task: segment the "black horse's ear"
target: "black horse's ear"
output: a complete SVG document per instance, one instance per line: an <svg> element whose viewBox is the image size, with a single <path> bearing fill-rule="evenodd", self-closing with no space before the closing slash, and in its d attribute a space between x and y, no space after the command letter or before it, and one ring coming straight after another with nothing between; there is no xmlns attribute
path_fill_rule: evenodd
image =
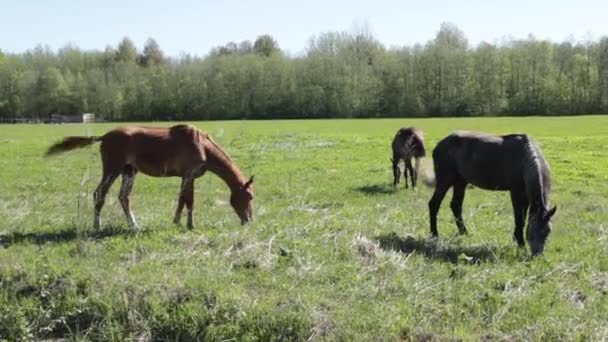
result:
<svg viewBox="0 0 608 342"><path fill-rule="evenodd" d="M544 217L546 221L549 221L554 214L556 213L557 207L555 206L549 210L545 215L545 217Z"/></svg>

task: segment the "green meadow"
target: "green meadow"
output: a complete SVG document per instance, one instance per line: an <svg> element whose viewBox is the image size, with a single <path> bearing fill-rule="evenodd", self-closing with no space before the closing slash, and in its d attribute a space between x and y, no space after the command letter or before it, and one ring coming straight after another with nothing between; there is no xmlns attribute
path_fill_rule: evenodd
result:
<svg viewBox="0 0 608 342"><path fill-rule="evenodd" d="M453 340L608 340L608 116L571 117L321 120L192 122L210 135L229 153L246 176L255 175L255 221L243 227L228 203L229 190L219 178L209 173L195 182L194 230L172 225L180 179L137 176L131 200L141 230L129 228L117 198L119 180L111 189L102 212L102 229L92 229L92 194L102 174L97 145L48 159L42 158L47 146L66 135L101 135L119 124L0 125L0 340L168 340L175 341L362 340L448 341ZM423 129L428 155L423 166L431 167L430 152L440 139L457 128L497 133L526 132L538 141L552 170L551 203L558 207L544 255L533 259L512 241L513 217L508 193L468 188L462 213L470 235L459 236L449 208L451 192L446 196L439 214L439 239L430 239L427 203L433 191L419 182L417 189L393 188L390 143L397 128L413 125Z"/></svg>

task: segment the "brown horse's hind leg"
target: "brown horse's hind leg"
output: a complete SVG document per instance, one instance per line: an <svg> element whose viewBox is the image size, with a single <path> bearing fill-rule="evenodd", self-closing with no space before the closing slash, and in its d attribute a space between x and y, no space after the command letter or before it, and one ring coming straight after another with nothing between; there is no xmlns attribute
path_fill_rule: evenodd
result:
<svg viewBox="0 0 608 342"><path fill-rule="evenodd" d="M453 196L451 201L450 206L454 215L456 224L461 235L468 234L462 218L462 206L464 198L466 186L466 182L459 182L453 185Z"/></svg>
<svg viewBox="0 0 608 342"><path fill-rule="evenodd" d="M185 203L183 193L184 184L184 180L182 177L182 182L180 188L180 190L178 196L178 204L175 213L173 223L177 225L179 225L181 220L181 215Z"/></svg>
<svg viewBox="0 0 608 342"><path fill-rule="evenodd" d="M139 228L132 211L131 212L129 195L130 196L137 171L131 165L126 165L123 171L122 176L122 183L120 191L118 197L128 222L131 227Z"/></svg>
<svg viewBox="0 0 608 342"><path fill-rule="evenodd" d="M119 174L115 172L106 172L104 169L104 173L100 182L94 194L94 204L95 208L94 219L93 225L94 229L99 229L101 224L100 223L100 213L103 206L105 202L105 197L109 189Z"/></svg>

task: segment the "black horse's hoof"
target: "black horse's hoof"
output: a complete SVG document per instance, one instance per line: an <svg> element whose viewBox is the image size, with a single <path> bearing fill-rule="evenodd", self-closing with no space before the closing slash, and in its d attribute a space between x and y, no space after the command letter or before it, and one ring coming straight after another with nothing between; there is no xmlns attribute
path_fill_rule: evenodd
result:
<svg viewBox="0 0 608 342"><path fill-rule="evenodd" d="M516 242L519 248L525 248L525 243L523 239L524 238L519 238L514 235L513 237L513 241Z"/></svg>

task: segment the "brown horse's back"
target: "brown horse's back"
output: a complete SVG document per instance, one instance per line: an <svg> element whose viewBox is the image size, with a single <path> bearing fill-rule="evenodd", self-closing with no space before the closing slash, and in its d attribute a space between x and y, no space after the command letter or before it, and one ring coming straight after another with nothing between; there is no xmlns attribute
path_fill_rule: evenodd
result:
<svg viewBox="0 0 608 342"><path fill-rule="evenodd" d="M104 164L109 163L108 167L118 169L122 168L127 164L148 175L157 177L182 176L184 170L191 169L195 164L204 162L205 157L199 141L207 135L191 125L178 125L169 128L131 127L119 127L105 134L102 138L100 147Z"/></svg>

